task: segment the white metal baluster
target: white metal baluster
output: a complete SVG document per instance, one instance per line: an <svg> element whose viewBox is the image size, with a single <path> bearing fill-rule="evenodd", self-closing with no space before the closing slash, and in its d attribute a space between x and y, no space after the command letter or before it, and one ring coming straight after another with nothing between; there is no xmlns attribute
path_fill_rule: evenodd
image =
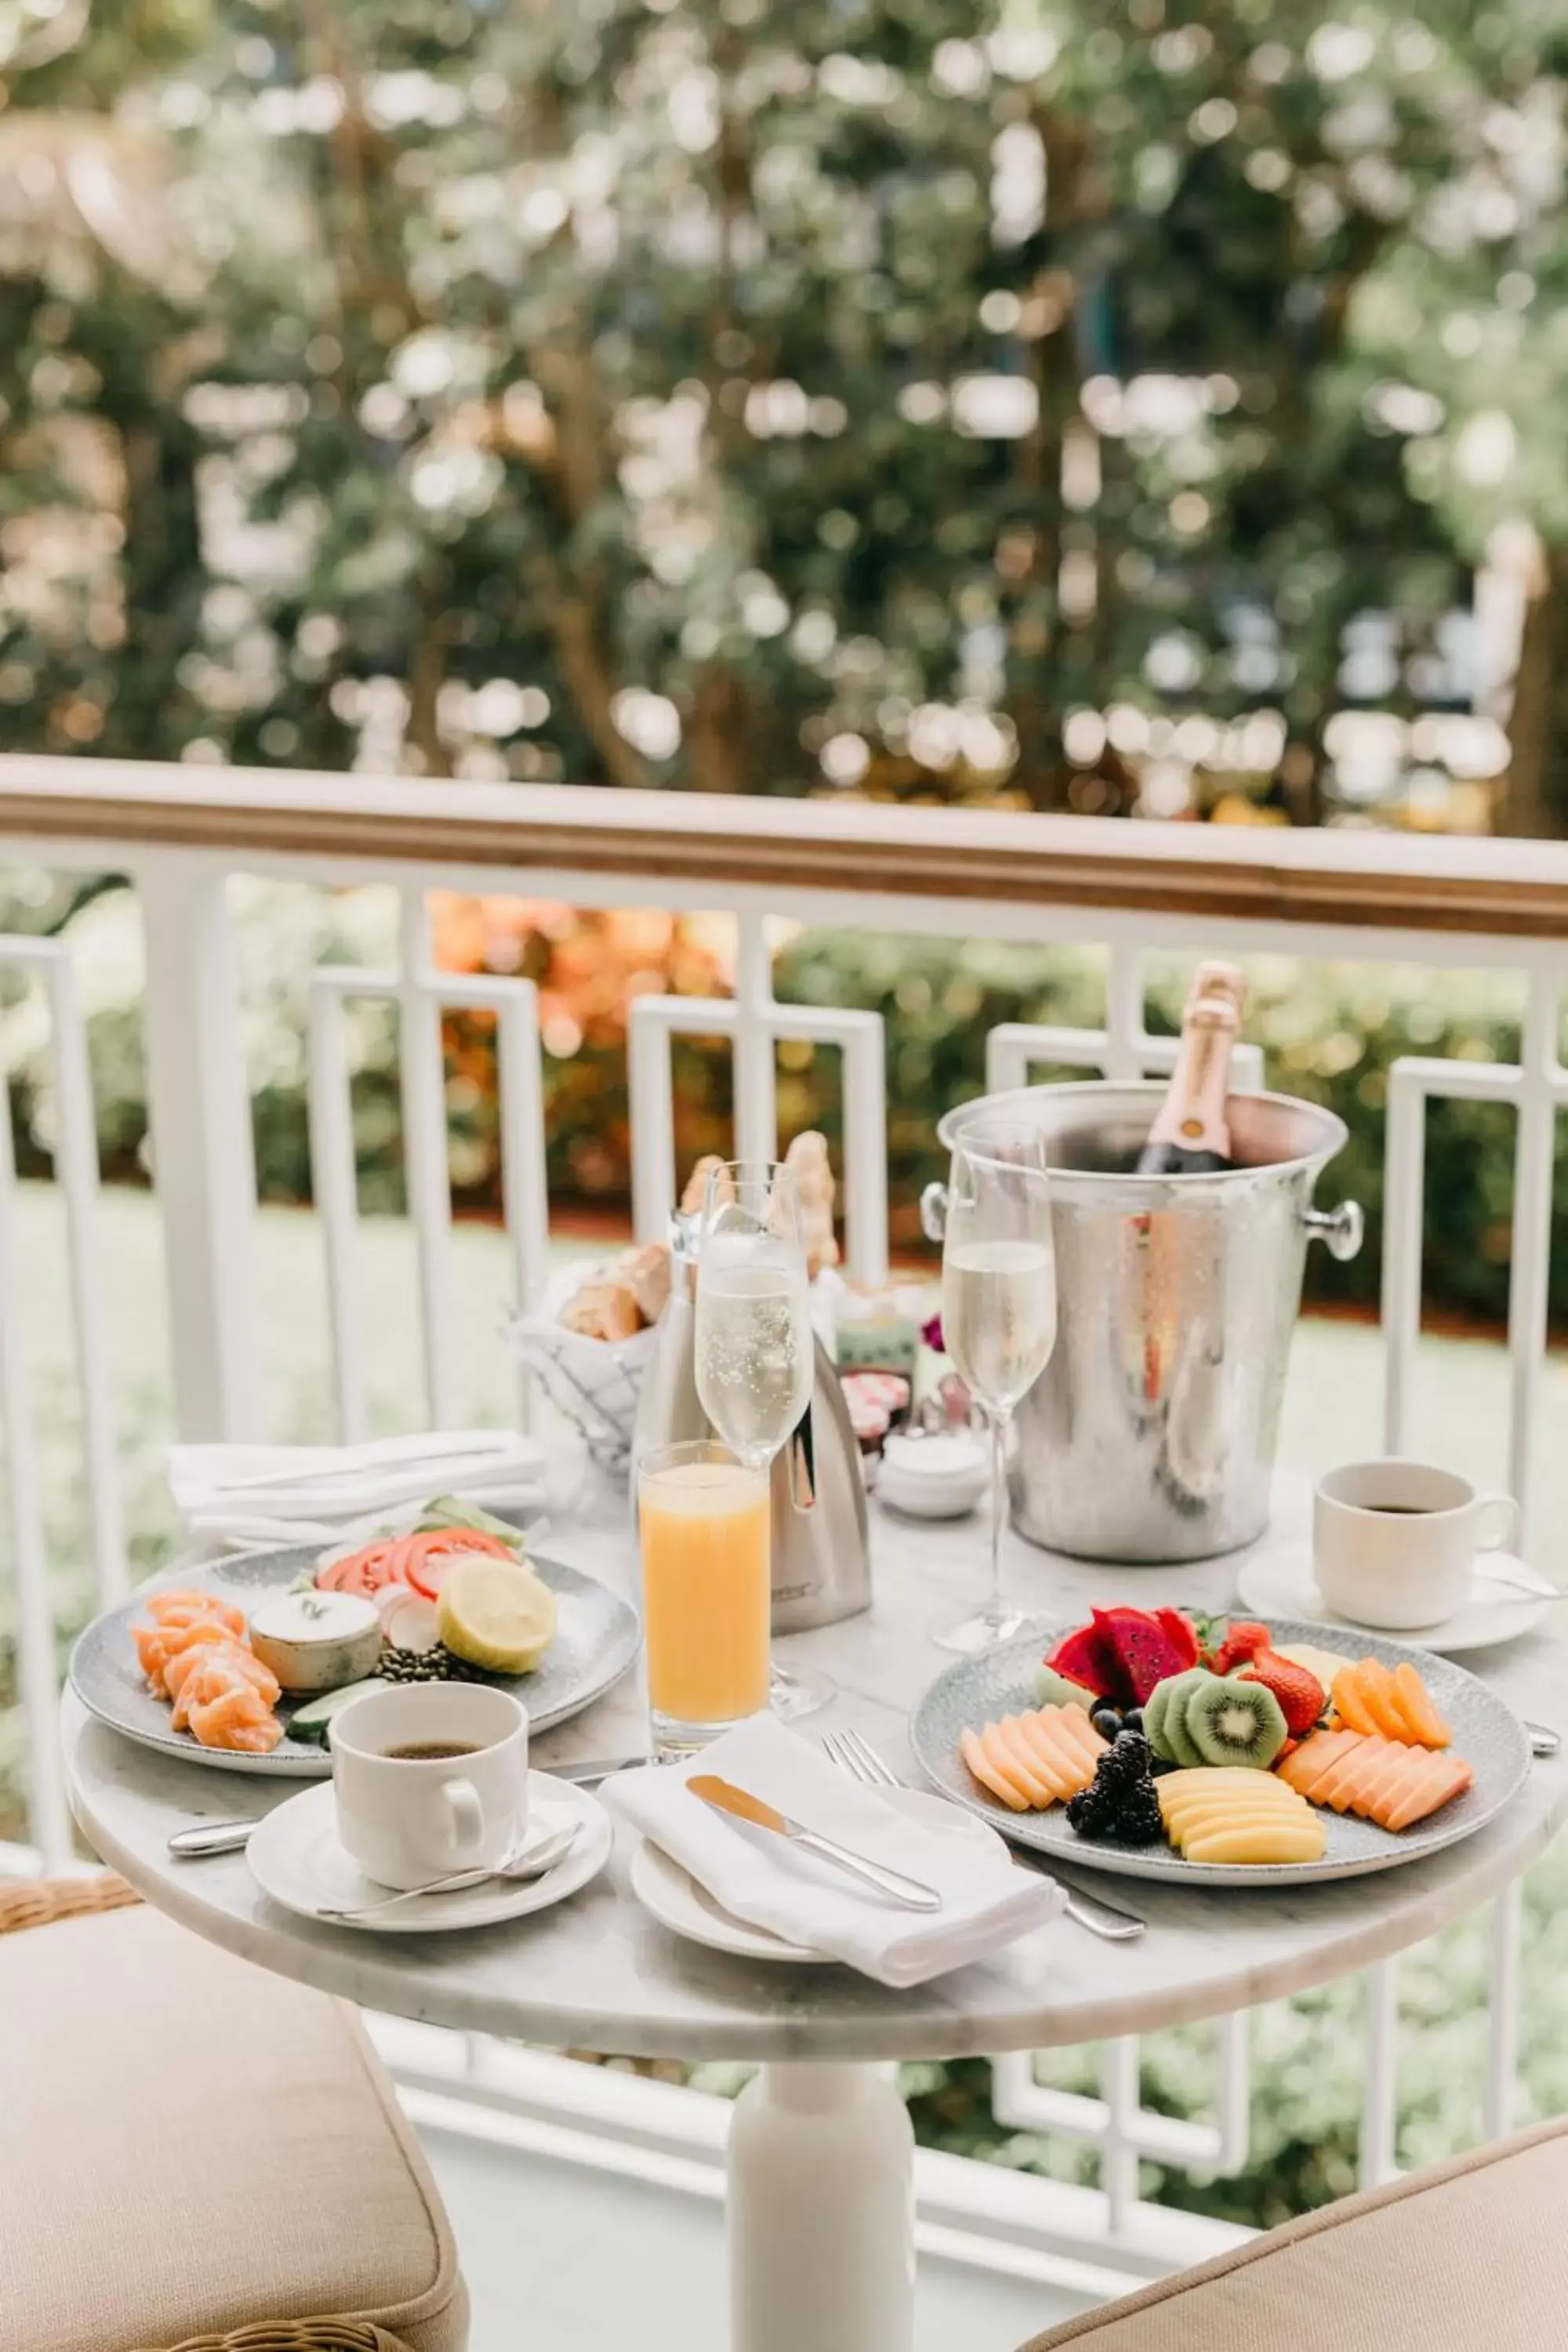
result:
<svg viewBox="0 0 1568 2352"><path fill-rule="evenodd" d="M262 1391L254 1247L256 1190L251 1110L239 1028L225 871L198 854L164 850L138 871L145 943L145 1020L150 1125L156 1192L162 1219L179 1427L185 1439L250 1440L262 1433Z"/></svg>
<svg viewBox="0 0 1568 2352"><path fill-rule="evenodd" d="M55 1168L64 1203L97 1591L105 1605L124 1597L128 1580L109 1355L103 1320L101 1268L98 1225L100 1170L95 1113L83 1019L69 951L53 942L42 970L50 1009L57 1124Z"/></svg>
<svg viewBox="0 0 1568 2352"><path fill-rule="evenodd" d="M343 1444L360 1443L367 1432L363 1376L360 1348L360 1282L357 1186L345 1000L350 988L373 977L335 971L317 973L309 996L307 1100L312 1191L323 1240L338 1433Z"/></svg>
<svg viewBox="0 0 1568 2352"><path fill-rule="evenodd" d="M1226 2178L1242 2169L1250 2147L1250 2063L1251 2011L1238 2010L1218 2020L1215 2098L1215 2119L1217 2146L1214 2177Z"/></svg>
<svg viewBox="0 0 1568 2352"><path fill-rule="evenodd" d="M1390 1959L1377 1964L1366 1971L1366 2074L1360 2141L1360 2184L1364 2189L1375 2188L1396 2176L1398 1994L1397 1963Z"/></svg>
<svg viewBox="0 0 1568 2352"><path fill-rule="evenodd" d="M644 997L633 1001L627 1025L628 1101L631 1138L634 1234L641 1244L663 1239L678 1195L670 1038L673 1024L689 1011L685 999Z"/></svg>
<svg viewBox="0 0 1568 2352"><path fill-rule="evenodd" d="M54 1628L35 1439L20 1322L15 1223L16 1181L8 1079L0 1086L0 1431L3 1434L13 1570L16 1580L16 1669L28 1770L29 1822L46 1871L59 1869L71 1860L71 1832L57 1719L58 1687Z"/></svg>
<svg viewBox="0 0 1568 2352"><path fill-rule="evenodd" d="M733 1053L734 1145L737 1159L771 1162L777 1155L775 1042L771 950L764 917L742 914L737 918L737 950L734 991L736 1015Z"/></svg>
<svg viewBox="0 0 1568 2352"><path fill-rule="evenodd" d="M544 1281L548 1266L549 1217L545 1146L545 1116L536 994L532 982L510 982L497 1010L497 1048L501 1123L503 1209L511 1246L518 1305L522 1308Z"/></svg>
<svg viewBox="0 0 1568 2352"><path fill-rule="evenodd" d="M1511 1363L1510 1450L1510 1486L1519 1502L1528 1543L1531 1507L1531 1472L1537 1399L1546 1342L1555 1118L1554 1083L1558 1076L1557 1035L1560 982L1538 971L1531 975L1521 1042L1509 1303L1509 1342Z"/></svg>
<svg viewBox="0 0 1568 2352"><path fill-rule="evenodd" d="M884 1025L879 1014L847 1013L838 1017L846 1027L843 1045L843 1120L845 1252L847 1268L854 1279L870 1289L879 1288L888 1276L887 1098Z"/></svg>
<svg viewBox="0 0 1568 2352"><path fill-rule="evenodd" d="M1382 1321L1384 1342L1384 1448L1391 1454L1404 1454L1408 1442L1415 1359L1419 1338L1422 1275L1426 1094L1421 1074L1413 1061L1398 1060L1390 1071L1386 1130L1383 1225Z"/></svg>
<svg viewBox="0 0 1568 2352"><path fill-rule="evenodd" d="M417 1254L421 1332L427 1412L433 1428L447 1426L451 1413L452 1387L447 1315L450 1223L450 1188L440 1006L433 991L426 905L422 889L409 888L402 894L400 919L401 1092L406 1189Z"/></svg>
<svg viewBox="0 0 1568 2352"><path fill-rule="evenodd" d="M1483 2087L1483 2138L1500 2137L1511 2130L1517 2083L1523 1907L1522 1884L1516 1880L1498 1899L1491 1913L1488 1992L1488 2035Z"/></svg>
<svg viewBox="0 0 1568 2352"><path fill-rule="evenodd" d="M1106 990L1106 1031L1102 1071L1106 1078L1121 1081L1137 1080L1143 1075L1145 1041L1144 989L1145 957L1142 950L1114 945L1110 951Z"/></svg>
<svg viewBox="0 0 1568 2352"><path fill-rule="evenodd" d="M537 992L532 982L479 976L472 979L447 976L439 983L442 1002L449 1006L492 1012L495 1017L498 1095L498 1128L504 1224L511 1266L512 1297L520 1311L529 1311L543 1285L548 1268L548 1207L542 1068L538 1025ZM529 1426L532 1398L532 1378L525 1370L519 1381L521 1426Z"/></svg>
<svg viewBox="0 0 1568 2352"><path fill-rule="evenodd" d="M1107 2200L1109 2232L1113 2241L1126 2232L1139 2199L1140 2160L1136 2129L1140 2110L1140 2039L1127 2035L1106 2042L1101 2054L1101 2089L1107 2113L1107 2126L1100 2151L1100 2179Z"/></svg>

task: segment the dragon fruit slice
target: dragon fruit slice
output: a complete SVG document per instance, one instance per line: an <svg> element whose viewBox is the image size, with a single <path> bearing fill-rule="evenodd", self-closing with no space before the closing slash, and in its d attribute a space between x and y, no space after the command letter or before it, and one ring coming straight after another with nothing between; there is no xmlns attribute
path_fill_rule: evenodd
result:
<svg viewBox="0 0 1568 2352"><path fill-rule="evenodd" d="M1160 1607L1152 1614L1176 1650L1183 1655L1184 1667L1189 1668L1197 1664L1200 1657L1200 1643L1197 1630L1192 1621L1180 1610L1170 1607Z"/></svg>
<svg viewBox="0 0 1568 2352"><path fill-rule="evenodd" d="M1094 1623L1114 1648L1122 1670L1122 1677L1132 1694L1130 1703L1142 1707L1157 1684L1185 1669L1184 1646L1180 1648L1156 1617L1133 1608L1116 1608L1107 1612L1093 1611Z"/></svg>
<svg viewBox="0 0 1568 2352"><path fill-rule="evenodd" d="M1114 1643L1097 1622L1077 1628L1061 1637L1047 1654L1043 1663L1069 1681L1094 1692L1098 1697L1121 1705L1131 1705L1128 1679Z"/></svg>

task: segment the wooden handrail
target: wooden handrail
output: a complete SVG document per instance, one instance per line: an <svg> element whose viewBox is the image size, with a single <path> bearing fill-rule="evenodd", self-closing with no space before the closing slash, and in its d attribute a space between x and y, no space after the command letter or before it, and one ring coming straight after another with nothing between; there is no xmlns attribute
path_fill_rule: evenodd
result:
<svg viewBox="0 0 1568 2352"><path fill-rule="evenodd" d="M195 846L232 856L499 868L518 876L605 876L779 892L805 891L1089 908L1219 919L1568 940L1568 843L1421 837L1355 829L1223 828L823 800L798 801L577 787L499 784L0 755L0 835L35 845L97 844L106 865L157 845Z"/></svg>

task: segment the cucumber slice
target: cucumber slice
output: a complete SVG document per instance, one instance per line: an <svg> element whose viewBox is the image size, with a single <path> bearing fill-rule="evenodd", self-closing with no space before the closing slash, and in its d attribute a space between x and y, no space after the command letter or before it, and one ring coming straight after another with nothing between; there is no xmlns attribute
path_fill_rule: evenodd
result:
<svg viewBox="0 0 1568 2352"><path fill-rule="evenodd" d="M324 1747L328 1744L331 1725L334 1717L350 1702L365 1692L388 1686L376 1677L369 1677L342 1686L321 1696L297 1709L288 1722L287 1730L289 1737Z"/></svg>

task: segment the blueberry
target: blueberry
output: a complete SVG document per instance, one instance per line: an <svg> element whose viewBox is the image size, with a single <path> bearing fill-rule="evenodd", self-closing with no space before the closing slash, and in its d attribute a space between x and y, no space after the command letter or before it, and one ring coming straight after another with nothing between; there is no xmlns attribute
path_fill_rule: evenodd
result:
<svg viewBox="0 0 1568 2352"><path fill-rule="evenodd" d="M1144 1717L1142 1708L1135 1706L1126 1712L1122 1717L1122 1729L1141 1733L1144 1730Z"/></svg>
<svg viewBox="0 0 1568 2352"><path fill-rule="evenodd" d="M1090 1722L1094 1728L1109 1740L1114 1740L1123 1727L1123 1719L1119 1710L1110 1706L1102 1705L1091 1710Z"/></svg>

